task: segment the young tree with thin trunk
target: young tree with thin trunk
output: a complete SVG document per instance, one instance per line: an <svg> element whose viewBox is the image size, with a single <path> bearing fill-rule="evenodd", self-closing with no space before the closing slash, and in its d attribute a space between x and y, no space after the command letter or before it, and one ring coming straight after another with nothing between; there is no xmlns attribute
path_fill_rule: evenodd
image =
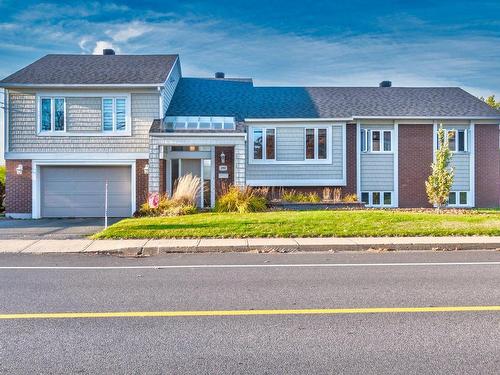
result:
<svg viewBox="0 0 500 375"><path fill-rule="evenodd" d="M427 194L429 202L439 210L446 205L454 179L454 168L450 167L451 156L451 152L449 148L448 140L445 136L445 131L441 124L437 133L438 139L438 148L435 152L435 161L431 164L432 172L425 184Z"/></svg>

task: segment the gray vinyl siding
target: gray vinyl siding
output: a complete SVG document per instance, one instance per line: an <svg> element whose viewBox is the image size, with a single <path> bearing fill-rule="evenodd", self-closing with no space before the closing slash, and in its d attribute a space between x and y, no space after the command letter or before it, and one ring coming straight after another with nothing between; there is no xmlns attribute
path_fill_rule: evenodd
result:
<svg viewBox="0 0 500 375"><path fill-rule="evenodd" d="M83 133L88 132L98 132L102 130L102 98L98 97L68 97L66 100L66 110L67 132L74 132Z"/></svg>
<svg viewBox="0 0 500 375"><path fill-rule="evenodd" d="M454 191L470 191L470 155L467 153L455 153L452 157L451 165L454 167L455 175L453 184L452 189Z"/></svg>
<svg viewBox="0 0 500 375"><path fill-rule="evenodd" d="M394 153L369 153L361 153L360 158L360 191L394 191ZM366 125L362 124L360 129L379 130L394 130L394 125ZM397 139L392 140L393 148ZM395 136L393 132L393 139Z"/></svg>
<svg viewBox="0 0 500 375"><path fill-rule="evenodd" d="M169 77L165 83L163 87L161 92L162 100L162 111L163 117L165 114L169 106L177 85L181 77L181 70L179 61L178 59L173 67Z"/></svg>
<svg viewBox="0 0 500 375"><path fill-rule="evenodd" d="M308 164L281 164L272 162L264 164L249 164L247 160L247 172L246 176L247 180L283 180L284 182L288 180L303 180L305 184L308 180L321 179L343 179L343 135L342 126L332 126L332 162L328 164L306 163ZM289 127L277 127L276 152L277 160L286 161L293 161L304 162L304 149L305 139L304 126L291 126ZM297 186L301 186L299 181Z"/></svg>
<svg viewBox="0 0 500 375"><path fill-rule="evenodd" d="M470 191L470 153L453 153L450 165L454 168L454 181L452 187L452 191ZM470 126L466 124L458 124L454 125L446 124L442 127L446 130L460 130L464 129L469 132L468 143L469 150L471 146L470 131Z"/></svg>
<svg viewBox="0 0 500 375"><path fill-rule="evenodd" d="M24 92L16 92L10 91L9 96L10 109L9 114L9 152L65 152L69 153L76 152L100 152L111 153L118 152L145 153L149 152L149 129L154 119L159 117L159 96L158 92L150 93L131 93L131 136L53 136L37 134L36 107L36 97L34 93ZM86 132L93 128L101 127L101 114L95 111L97 100L102 98L89 98L95 100L89 102L87 98L68 98L67 106L68 132L75 131L75 127L84 127ZM80 108L80 111L75 111L70 115L73 110L68 109L68 104L73 108ZM83 110L82 103L87 102L87 109Z"/></svg>
<svg viewBox="0 0 500 375"><path fill-rule="evenodd" d="M276 130L276 159L279 161L304 161L305 147L304 127L278 127Z"/></svg>
<svg viewBox="0 0 500 375"><path fill-rule="evenodd" d="M374 153L361 153L361 169L360 173L361 179L361 191L394 191L394 154Z"/></svg>

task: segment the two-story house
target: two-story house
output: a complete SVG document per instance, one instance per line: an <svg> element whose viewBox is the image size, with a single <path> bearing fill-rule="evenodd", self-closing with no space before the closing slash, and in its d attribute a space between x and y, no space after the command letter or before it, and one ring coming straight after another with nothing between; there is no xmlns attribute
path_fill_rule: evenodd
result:
<svg viewBox="0 0 500 375"><path fill-rule="evenodd" d="M129 216L147 199L148 193L171 193L177 179L188 172L200 176L202 184L199 206L212 207L223 184L293 188L297 190L321 190L325 187L341 187L344 193L356 193L369 207L429 207L423 183L429 174L437 143L437 130L440 123L444 126L452 150L455 179L449 201L451 207L498 207L500 203L500 168L499 135L500 113L460 88L450 87L409 88L391 86L390 82L384 82L378 87L257 87L251 79L227 78L220 72L213 78L182 78L180 59L178 55L115 55L113 51L105 50L103 55L48 55L1 81L0 86L6 90L5 132L5 156L7 168L6 197L6 214L12 217L91 217L104 215L104 199L108 195L109 216Z"/></svg>

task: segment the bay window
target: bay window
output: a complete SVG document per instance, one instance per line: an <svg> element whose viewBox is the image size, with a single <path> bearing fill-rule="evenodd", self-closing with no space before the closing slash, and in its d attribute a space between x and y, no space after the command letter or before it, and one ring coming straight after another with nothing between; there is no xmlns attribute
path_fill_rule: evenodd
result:
<svg viewBox="0 0 500 375"><path fill-rule="evenodd" d="M102 123L103 131L108 132L115 132L125 131L127 127L126 124L126 98L102 98Z"/></svg>
<svg viewBox="0 0 500 375"><path fill-rule="evenodd" d="M66 107L64 98L56 98L42 97L40 100L40 132L65 132L65 117Z"/></svg>

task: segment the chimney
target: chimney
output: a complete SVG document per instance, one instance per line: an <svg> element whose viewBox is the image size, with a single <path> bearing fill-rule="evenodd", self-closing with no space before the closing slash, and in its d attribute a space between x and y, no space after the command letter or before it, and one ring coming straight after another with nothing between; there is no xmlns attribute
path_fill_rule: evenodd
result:
<svg viewBox="0 0 500 375"><path fill-rule="evenodd" d="M390 81L382 81L381 83L380 81L379 87L390 87L392 86L392 82Z"/></svg>
<svg viewBox="0 0 500 375"><path fill-rule="evenodd" d="M215 74L215 78L220 79L224 79L225 77L225 73L223 72L216 72Z"/></svg>
<svg viewBox="0 0 500 375"><path fill-rule="evenodd" d="M115 51L112 49L103 49L103 55L115 55Z"/></svg>

